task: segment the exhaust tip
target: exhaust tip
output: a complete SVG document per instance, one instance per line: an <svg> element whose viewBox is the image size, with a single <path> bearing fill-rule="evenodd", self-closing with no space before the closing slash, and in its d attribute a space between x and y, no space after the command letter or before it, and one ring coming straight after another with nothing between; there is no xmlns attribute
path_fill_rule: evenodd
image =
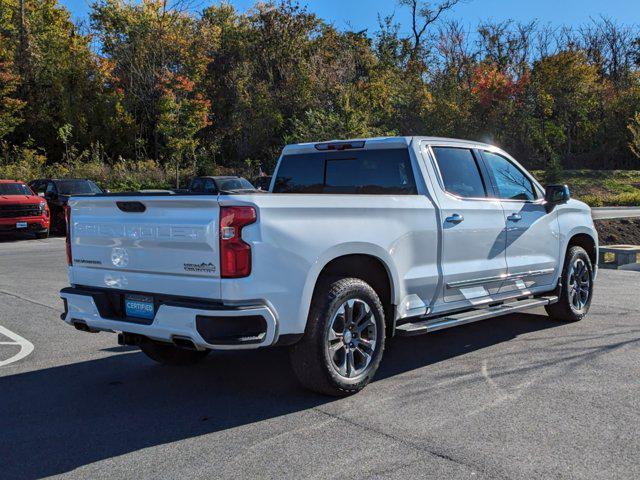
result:
<svg viewBox="0 0 640 480"><path fill-rule="evenodd" d="M82 320L72 319L72 324L77 330L90 333L97 333L100 331L91 328L83 321Z"/></svg>
<svg viewBox="0 0 640 480"><path fill-rule="evenodd" d="M73 322L73 325L77 330L82 331L88 331L88 327L85 323L81 322Z"/></svg>
<svg viewBox="0 0 640 480"><path fill-rule="evenodd" d="M194 343L190 338L184 337L173 337L172 340L174 345L180 348L192 350L197 350L197 348Z"/></svg>

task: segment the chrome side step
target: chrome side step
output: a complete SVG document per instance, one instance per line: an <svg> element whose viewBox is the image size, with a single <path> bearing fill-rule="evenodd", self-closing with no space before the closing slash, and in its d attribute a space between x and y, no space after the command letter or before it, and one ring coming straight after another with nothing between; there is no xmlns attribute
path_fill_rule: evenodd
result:
<svg viewBox="0 0 640 480"><path fill-rule="evenodd" d="M399 336L410 336L428 333L439 330L509 314L548 305L558 301L558 296L545 296L543 297L529 298L525 299L505 302L499 305L467 311L442 317L434 318L403 324L396 327L396 334Z"/></svg>

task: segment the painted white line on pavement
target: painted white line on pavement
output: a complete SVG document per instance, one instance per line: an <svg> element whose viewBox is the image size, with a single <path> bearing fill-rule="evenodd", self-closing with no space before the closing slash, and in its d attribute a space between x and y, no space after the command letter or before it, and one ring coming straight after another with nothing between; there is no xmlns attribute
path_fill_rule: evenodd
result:
<svg viewBox="0 0 640 480"><path fill-rule="evenodd" d="M2 342L2 344L7 344L16 345L20 347L20 351L12 357L6 360L0 360L0 367L5 366L18 361L28 356L34 349L34 345L30 342L17 334L0 325L0 334L1 334L9 338L14 341L12 343L6 342Z"/></svg>

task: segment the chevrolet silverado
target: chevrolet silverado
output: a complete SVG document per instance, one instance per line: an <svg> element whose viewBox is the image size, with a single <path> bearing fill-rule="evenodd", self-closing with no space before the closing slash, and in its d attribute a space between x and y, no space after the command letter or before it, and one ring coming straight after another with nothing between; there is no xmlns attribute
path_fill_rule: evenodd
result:
<svg viewBox="0 0 640 480"><path fill-rule="evenodd" d="M220 194L111 194L69 199L67 243L69 287L60 291L65 305L63 320L81 330L118 332L120 344L137 345L148 357L165 364L189 364L200 360L213 350L246 349L288 345L294 373L306 388L334 396L358 392L372 379L381 361L387 338L397 335L415 335L543 306L551 318L561 321L580 321L587 313L593 296L598 242L588 206L572 198L566 185L541 186L515 159L499 148L478 142L429 137L393 137L287 145L282 152L268 193L239 191Z"/></svg>

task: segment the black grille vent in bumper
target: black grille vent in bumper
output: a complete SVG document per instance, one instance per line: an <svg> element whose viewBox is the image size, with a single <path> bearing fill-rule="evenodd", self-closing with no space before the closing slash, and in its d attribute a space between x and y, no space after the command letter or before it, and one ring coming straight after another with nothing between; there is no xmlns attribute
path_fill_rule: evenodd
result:
<svg viewBox="0 0 640 480"><path fill-rule="evenodd" d="M28 217L31 216L40 216L40 210L39 205L35 204L30 205L12 204L7 205L0 205L0 218Z"/></svg>
<svg viewBox="0 0 640 480"><path fill-rule="evenodd" d="M196 328L198 332L207 343L214 345L237 345L258 344L262 342L267 332L267 324L265 319L260 315L234 316L208 316L198 315L196 318Z"/></svg>

